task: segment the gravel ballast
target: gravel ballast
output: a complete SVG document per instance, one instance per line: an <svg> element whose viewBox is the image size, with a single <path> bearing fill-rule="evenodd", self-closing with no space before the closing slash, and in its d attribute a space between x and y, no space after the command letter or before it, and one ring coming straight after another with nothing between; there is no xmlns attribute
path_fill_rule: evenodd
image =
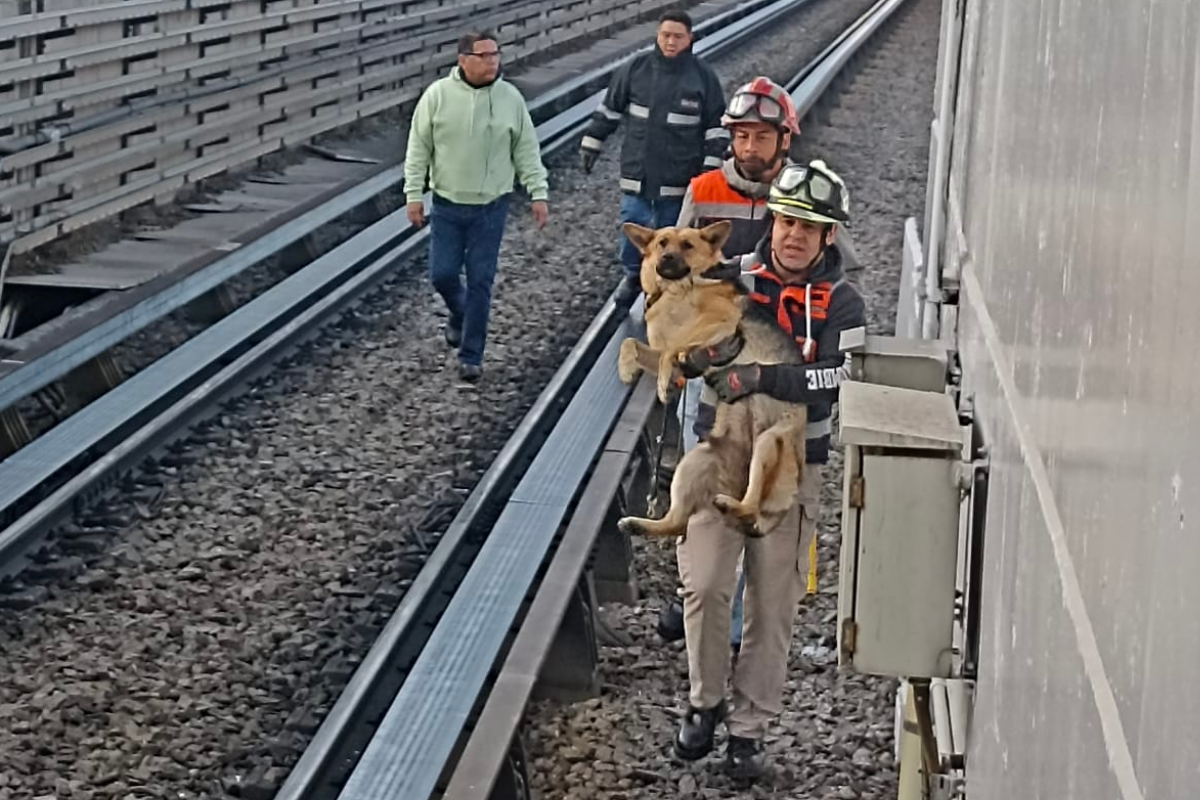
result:
<svg viewBox="0 0 1200 800"><path fill-rule="evenodd" d="M601 668L604 686L601 697L568 707L545 702L532 709L526 735L532 782L545 800L651 800L655 798L793 798L797 800L890 800L896 796L897 767L893 757L895 682L837 669L836 614L842 460L838 450L826 472L819 529L819 594L804 600L795 623L783 711L766 740L770 774L751 788L733 782L723 772L724 732L720 727L715 754L691 764L674 759L669 748L687 702L687 660L684 642L664 643L655 631L659 611L678 585L673 547L636 538L634 545L642 602L633 606L614 605L603 610L611 624L634 641L633 647L602 647ZM822 157L845 178L850 191L855 245L865 269L850 276L866 297L870 331L892 333L898 293L903 220L922 216L940 9L939 0L913 0L839 93L836 106L822 122L806 124L797 150L807 158Z"/></svg>
<svg viewBox="0 0 1200 800"><path fill-rule="evenodd" d="M459 387L453 354L442 341L443 312L417 259L319 339L212 419L106 503L97 503L64 532L58 559L32 573L1 602L0 647L0 798L271 797L400 599L436 537L617 283L616 138L591 175L579 173L571 150L551 159L552 226L535 232L525 202L514 203L501 256L483 383L478 390ZM803 135L844 171L857 205L856 240L877 328L894 303L902 215L920 212L933 62L937 12L935 0L916 0L900 31L917 30L878 70L892 85L850 87L862 105ZM628 715L606 740L593 734L589 764L614 763L630 749L639 769L665 777L642 782L626 797L676 796L694 780L696 793L718 785L705 771L677 772L662 759L683 687L680 654L651 637L656 606L620 610L643 649L605 652L612 689L595 711ZM796 787L825 770L831 784L890 780L875 755L890 748L890 689L867 681L832 679L831 654L813 659L795 655L794 685L821 710L790 706L779 735L823 747L796 776ZM806 9L739 53L715 62L727 91L759 72L785 80L871 2L826 2ZM585 707L542 710L535 749L539 775L558 782L559 748ZM673 556L639 544L639 566L652 603L669 591ZM798 630L801 644L829 643L832 594L806 609ZM829 483L822 548L827 570L835 556L835 483ZM878 773L861 778L851 759L870 758ZM640 684L648 694L636 707L625 693ZM895 105L902 92L914 93L907 108Z"/></svg>

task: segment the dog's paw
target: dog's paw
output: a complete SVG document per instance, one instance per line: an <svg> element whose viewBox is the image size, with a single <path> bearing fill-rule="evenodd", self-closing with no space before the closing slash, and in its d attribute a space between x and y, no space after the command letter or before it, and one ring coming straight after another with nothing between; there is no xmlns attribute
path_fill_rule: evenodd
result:
<svg viewBox="0 0 1200 800"><path fill-rule="evenodd" d="M631 384L635 382L641 373L641 369L637 359L637 346L634 339L625 339L622 343L619 351L618 364L618 374L621 381L626 384Z"/></svg>
<svg viewBox="0 0 1200 800"><path fill-rule="evenodd" d="M634 517L623 517L618 520L617 527L623 534L631 536L639 533L641 529L638 519Z"/></svg>
<svg viewBox="0 0 1200 800"><path fill-rule="evenodd" d="M742 531L747 537L756 539L765 537L770 530L764 530L762 521L747 521L742 527Z"/></svg>
<svg viewBox="0 0 1200 800"><path fill-rule="evenodd" d="M781 512L770 512L760 510L759 514L752 521L753 523L751 527L753 532L748 534L756 538L760 538L769 534L775 530L782 522L786 515L786 510Z"/></svg>
<svg viewBox="0 0 1200 800"><path fill-rule="evenodd" d="M714 496L712 501L714 506L723 513L735 516L740 518L746 516L741 503L738 499L726 494L718 494Z"/></svg>

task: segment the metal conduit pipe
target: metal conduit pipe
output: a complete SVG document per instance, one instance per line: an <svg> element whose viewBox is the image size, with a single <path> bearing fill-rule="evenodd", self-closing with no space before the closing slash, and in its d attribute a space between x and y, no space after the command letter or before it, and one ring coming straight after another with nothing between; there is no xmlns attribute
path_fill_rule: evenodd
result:
<svg viewBox="0 0 1200 800"><path fill-rule="evenodd" d="M931 694L931 681L927 678L909 678L909 685L914 704L915 715L920 743L922 769L927 777L938 771L938 759L936 741L936 735L934 730Z"/></svg>
<svg viewBox="0 0 1200 800"><path fill-rule="evenodd" d="M946 681L939 679L933 679L930 692L931 706L938 769L942 768L954 751L951 720L948 702Z"/></svg>

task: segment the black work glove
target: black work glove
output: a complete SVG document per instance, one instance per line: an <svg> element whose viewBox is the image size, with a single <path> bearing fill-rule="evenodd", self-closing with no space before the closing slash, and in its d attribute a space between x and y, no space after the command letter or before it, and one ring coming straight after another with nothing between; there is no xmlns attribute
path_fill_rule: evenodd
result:
<svg viewBox="0 0 1200 800"><path fill-rule="evenodd" d="M695 348L687 352L685 356L679 360L681 371L685 378L691 379L699 377L708 370L713 367L727 364L737 357L744 345L744 338L739 330L733 335L710 346Z"/></svg>
<svg viewBox="0 0 1200 800"><path fill-rule="evenodd" d="M714 389L721 401L731 403L745 396L758 391L761 378L761 371L758 364L740 364L716 370L704 376L705 382Z"/></svg>
<svg viewBox="0 0 1200 800"><path fill-rule="evenodd" d="M584 172L590 174L599 156L599 152L587 149L581 149L580 154L580 158L581 166Z"/></svg>
<svg viewBox="0 0 1200 800"><path fill-rule="evenodd" d="M685 356L679 360L680 370L685 378L692 379L702 376L711 365L711 359L707 348L696 348L687 352Z"/></svg>

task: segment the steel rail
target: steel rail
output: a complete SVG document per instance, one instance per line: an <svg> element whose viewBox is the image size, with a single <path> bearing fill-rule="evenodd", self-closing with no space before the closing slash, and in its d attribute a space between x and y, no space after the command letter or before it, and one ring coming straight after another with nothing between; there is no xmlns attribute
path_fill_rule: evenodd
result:
<svg viewBox="0 0 1200 800"><path fill-rule="evenodd" d="M785 85L801 118L814 108L832 82L859 50L906 0L880 0L853 22Z"/></svg>
<svg viewBox="0 0 1200 800"><path fill-rule="evenodd" d="M86 455L99 456L25 511L14 525L0 533L0 564L67 513L74 501L177 435L182 426L202 415L221 397L388 275L420 245L425 231L379 238L380 224L396 224L388 217L236 311L194 339L213 346L204 367L196 369L195 357L202 345L175 351L154 364L160 377L188 361L193 383L182 382L141 406L139 419L134 416L94 437L90 446L77 447L75 457L40 463L33 459L25 464L48 473L37 485L65 477L59 473ZM569 369L559 371L549 393L535 407L539 413L522 421L523 437L507 446L442 540L385 630L391 634L379 644L379 655L364 662L351 680L356 690L342 696L284 787L300 786L295 797L303 797L335 771L345 774L354 725L345 722L362 716L364 704L374 696L373 708L389 701L377 693L390 663L395 684L396 643L419 648L410 634L417 627L436 621L438 600L449 576L469 563L472 547L476 551L499 501L528 464L540 438L557 417L599 346L621 317L610 299L578 348ZM699 41L697 51L710 55L737 44L777 17L815 0L778 0L748 12L740 24L731 25L726 39L716 33ZM601 93L595 92L538 127L547 154L569 143L585 122ZM134 399L119 392L131 383L141 395L152 382L133 383L137 375L58 427L80 420L58 444L95 430L86 414L110 413ZM336 276L330 276L330 260L349 264ZM21 473L0 474L0 488ZM261 318L272 310L278 313L267 323ZM289 293L291 304L279 303ZM570 102L560 96L552 102Z"/></svg>
<svg viewBox="0 0 1200 800"><path fill-rule="evenodd" d="M498 499L508 496L552 423L552 410L561 411L578 381L582 363L594 363L597 349L613 331L622 316L610 299L469 497L396 609L380 636L356 671L276 796L276 800L310 800L336 797L336 789L348 776L365 747L371 730L362 720L391 703L453 593L446 586L456 586L465 574L491 524L499 516ZM711 57L735 46L775 19L815 0L774 3L727 27L718 38L700 40L696 51ZM603 94L601 90L547 124L552 148L564 145L578 134Z"/></svg>
<svg viewBox="0 0 1200 800"><path fill-rule="evenodd" d="M415 624L417 616L414 610L424 597L409 591L388 627L325 722L279 796L288 800L308 800L316 773L315 766L337 738L358 725L355 756L362 759L352 773L346 769L350 758L339 762L336 781L325 780L325 788L350 774L340 798L373 798L400 794L417 798L429 793L463 732L471 729L468 710L479 701L471 693L484 666L477 661L491 650L497 665L503 657L502 637L497 631L481 632L467 622L479 609L456 594L446 604L457 604L456 613L446 612L458 628L437 620L431 637L439 639L439 647L420 651L414 662L411 651L404 656L404 671L438 683L441 694L433 692L433 685L406 692L403 682L371 743L362 748L362 721L355 717L355 707L369 708L378 716L380 705L375 697L367 704L372 674L396 662L397 648L411 644L401 623ZM821 74L821 64L831 58L844 63L843 55L861 46L870 36L843 36L792 80L807 111L830 82L803 82L808 75ZM504 725L474 726L467 748L487 749L482 770L495 775L500 768L507 742L481 741ZM501 600L493 584L498 578L481 573L482 562L473 563L469 574L455 573L453 586L471 585L471 593L487 596L487 617ZM885 0L854 23L850 30L876 29L901 0ZM532 570L532 565L515 566L509 556L495 566L509 583L516 573ZM575 475L582 476L597 454L583 449L573 454ZM427 590L446 585L433 562L418 577L433 576L422 586ZM609 357L600 360L585 380L595 383L594 369L613 370L612 351L617 332L605 351ZM416 741L421 720L438 722ZM555 486L558 495L573 496L578 487ZM500 699L492 708L514 708L513 697ZM530 547L513 536L505 547ZM472 664L442 663L442 659L468 659ZM544 558L552 558L556 546L548 544ZM511 603L511 592L506 593L504 603ZM322 752L321 756L310 753L315 748ZM518 505L528 501L515 497Z"/></svg>
<svg viewBox="0 0 1200 800"><path fill-rule="evenodd" d="M509 742L520 721L562 619L571 594L562 590L563 585L575 585L598 531L594 520L577 526L574 518L562 541L547 556L547 581L540 585L529 606L526 618L521 621L507 656L493 666L494 685L483 693L485 699L441 796L461 800L490 797L511 751ZM853 22L846 30L786 84L802 116L815 106L832 83L832 79L905 0L882 0ZM613 502L611 497L592 497L586 516L604 515L600 510ZM624 413L633 425L646 410L633 408L635 401L631 399ZM603 491L616 492L618 484L602 480ZM643 377L639 390L652 390L649 377ZM616 457L620 453L609 451L597 457Z"/></svg>

